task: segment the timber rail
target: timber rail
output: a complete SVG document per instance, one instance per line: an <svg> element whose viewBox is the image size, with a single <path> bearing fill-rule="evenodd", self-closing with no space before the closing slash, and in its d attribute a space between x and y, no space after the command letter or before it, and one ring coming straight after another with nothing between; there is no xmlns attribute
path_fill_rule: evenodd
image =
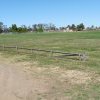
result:
<svg viewBox="0 0 100 100"><path fill-rule="evenodd" d="M84 53L71 53L58 51L48 50L39 49L35 49L31 48L33 49L23 47L13 46L8 46L2 45L1 47L0 45L0 50L4 51L8 49L6 48L11 49L15 49L17 53L18 52L20 51L18 50L25 50L32 51L29 53L33 53L33 51L44 52L51 53L53 56L54 52L56 54L62 54L64 56L78 56L80 60L84 60L83 61L87 60L87 55Z"/></svg>

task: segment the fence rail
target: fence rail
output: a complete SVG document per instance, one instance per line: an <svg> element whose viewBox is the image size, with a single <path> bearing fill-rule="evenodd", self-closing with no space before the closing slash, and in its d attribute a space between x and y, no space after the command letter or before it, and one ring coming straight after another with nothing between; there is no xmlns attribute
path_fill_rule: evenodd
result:
<svg viewBox="0 0 100 100"><path fill-rule="evenodd" d="M63 54L63 56L78 56L80 60L85 60L83 61L87 60L87 55L83 53L71 53L58 51L48 50L39 49L35 49L31 48L33 49L23 47L13 46L7 46L4 45L0 46L1 49L0 50L2 50L4 51L8 48L9 49L15 49L17 53L18 52L20 51L18 50L27 50L31 51L30 53L34 52L32 51L44 52L52 53L53 56L54 52L56 54Z"/></svg>

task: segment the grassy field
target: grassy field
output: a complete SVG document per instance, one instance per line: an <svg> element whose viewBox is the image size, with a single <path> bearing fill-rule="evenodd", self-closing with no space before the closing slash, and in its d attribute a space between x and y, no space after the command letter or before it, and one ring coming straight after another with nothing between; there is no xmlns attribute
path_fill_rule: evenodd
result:
<svg viewBox="0 0 100 100"><path fill-rule="evenodd" d="M100 100L100 32L95 32L95 31L93 32L81 32L63 33L29 33L23 34L25 33L19 34L1 34L0 37L0 45L6 44L4 45L9 46L14 46L16 45L20 47L35 48L39 49L52 50L60 51L64 52L81 53L87 53L89 57L87 61L81 61L77 59L79 58L73 57L65 57L61 58L57 57L51 57L50 54L45 53L41 53L35 52L31 55L28 54L20 55L10 51L9 55L8 53L4 54L6 57L10 57L15 58L12 56L18 55L15 60L19 62L26 61L28 61L32 63L35 62L37 62L39 67L45 68L49 68L50 67L54 68L58 67L65 70L65 71L69 70L73 70L82 71L89 73L95 73L90 75L94 77L92 77L91 80L92 81L87 83L89 84L80 84L76 85L76 84L69 86L71 87L67 90L62 94L72 98L68 99L69 100ZM57 100L59 100L58 98Z"/></svg>
<svg viewBox="0 0 100 100"><path fill-rule="evenodd" d="M76 60L68 59L56 59L54 62L54 59L50 59L50 57L46 54L36 55L34 52L34 56L32 55L29 57L27 58L30 60L29 58L34 59L34 57L38 57L37 58L40 64L52 64L64 66L67 68L69 68L68 67L72 69L77 67L82 69L86 69L88 68L98 71L100 71L100 52L100 32L78 32L76 33L36 33L18 34L8 34L0 35L0 45L6 44L4 45L9 46L14 46L16 45L20 47L35 48L39 49L52 50L60 51L64 52L87 53L89 56L89 58L87 62L81 62ZM81 68L80 66L81 64ZM46 55L48 56L45 56ZM69 65L71 66L68 66Z"/></svg>

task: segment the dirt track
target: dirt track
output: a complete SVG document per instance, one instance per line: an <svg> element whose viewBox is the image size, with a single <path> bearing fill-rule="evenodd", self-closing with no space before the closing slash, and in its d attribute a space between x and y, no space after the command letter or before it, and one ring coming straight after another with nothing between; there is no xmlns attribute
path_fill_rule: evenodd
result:
<svg viewBox="0 0 100 100"><path fill-rule="evenodd" d="M33 86L33 81L27 77L23 71L21 71L14 67L9 65L4 64L0 64L0 100L22 100L20 99L28 100L32 100L33 97L32 96L33 88L31 87L34 87L34 91L38 88L36 84L35 83L35 82L39 80L35 80L34 85Z"/></svg>
<svg viewBox="0 0 100 100"><path fill-rule="evenodd" d="M44 70L41 70L41 68L38 68L32 71L34 72L30 73L30 72L25 70L25 63L23 64L20 63L16 64L18 63L13 64L10 62L11 63L4 61L0 61L0 100L55 100L56 98L60 98L57 100L62 100L63 94L62 96L58 93L61 92L61 93L63 92L59 90L63 87L58 85L60 85L57 81L54 76L46 72L45 74ZM63 100L67 100L65 99L63 98Z"/></svg>
<svg viewBox="0 0 100 100"><path fill-rule="evenodd" d="M70 94L69 96L67 95L66 97L65 92L70 89L72 88L70 87L74 85L89 84L86 82L91 82L91 72L90 74L88 73L76 70L65 70L67 71L57 68L59 67L49 68L44 68L38 67L34 65L32 67L30 72L30 63L25 62L19 63L11 63L11 61L9 61L0 57L0 100L72 100Z"/></svg>
<svg viewBox="0 0 100 100"><path fill-rule="evenodd" d="M44 80L40 77L34 76L34 79L29 73L25 72L16 66L9 64L4 64L4 61L2 64L0 61L0 100L38 100L42 98L41 95L42 94L49 92L49 89L51 88L49 88L52 83L50 82L49 81L49 79L45 79ZM47 83L46 80L48 81ZM49 85L48 83L48 82L49 82Z"/></svg>

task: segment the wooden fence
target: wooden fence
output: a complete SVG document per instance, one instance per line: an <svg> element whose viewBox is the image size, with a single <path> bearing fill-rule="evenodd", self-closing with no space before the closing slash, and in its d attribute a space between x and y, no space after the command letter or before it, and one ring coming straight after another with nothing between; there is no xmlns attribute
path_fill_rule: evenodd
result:
<svg viewBox="0 0 100 100"><path fill-rule="evenodd" d="M0 45L0 50L4 51L8 49L13 49L17 52L20 52L20 50L27 50L31 52L29 53L33 53L35 51L42 52L51 53L51 55L56 54L62 54L62 57L67 56L78 56L79 58L79 60L83 60L83 61L87 60L87 55L83 53L71 53L58 51L48 50L39 49L35 49L31 48L33 49L23 47L13 46L8 46L2 45L1 47Z"/></svg>

